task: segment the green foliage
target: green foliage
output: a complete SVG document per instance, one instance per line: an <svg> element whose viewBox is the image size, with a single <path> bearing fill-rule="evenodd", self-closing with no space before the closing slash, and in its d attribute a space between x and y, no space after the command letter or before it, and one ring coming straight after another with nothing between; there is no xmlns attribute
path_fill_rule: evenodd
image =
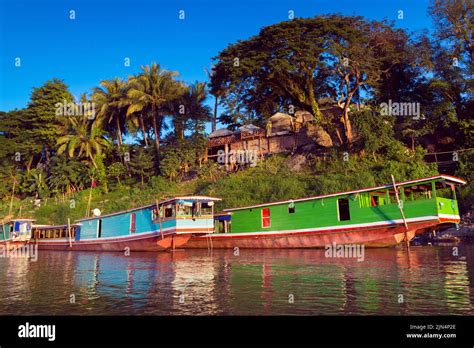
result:
<svg viewBox="0 0 474 348"><path fill-rule="evenodd" d="M131 153L129 165L132 173L139 176L141 179L141 183L143 187L144 183L144 179L152 176L154 171L153 172L154 166L154 158L150 148L145 149L141 147L134 147Z"/></svg>
<svg viewBox="0 0 474 348"><path fill-rule="evenodd" d="M46 183L46 174L44 170L35 168L25 173L25 174L21 180L21 184L18 191L31 196L36 196L42 198L49 196L49 189Z"/></svg>
<svg viewBox="0 0 474 348"><path fill-rule="evenodd" d="M470 150L462 153L459 157L459 166L456 172L456 176L460 177L467 181L467 185L459 187L459 198L461 211L464 212L474 209L474 150Z"/></svg>
<svg viewBox="0 0 474 348"><path fill-rule="evenodd" d="M47 180L48 187L53 193L58 194L66 193L68 194L82 190L90 184L89 171L86 165L74 159L67 159L66 156L59 155L52 158L52 163Z"/></svg>
<svg viewBox="0 0 474 348"><path fill-rule="evenodd" d="M305 182L306 176L302 174L296 174L283 164L284 157L275 156L259 164L255 167L244 170L227 176L208 186L204 192L209 195L219 197L224 200L218 203L218 208L240 206L293 198L303 197L307 195L307 183Z"/></svg>
<svg viewBox="0 0 474 348"><path fill-rule="evenodd" d="M98 164L95 158L100 156L105 148L110 147L110 142L105 137L98 121L91 121L86 114L81 116L70 117L64 120L64 127L66 130L67 134L58 138L57 141L57 153L59 154L66 153L70 158L75 157L79 159L85 159L90 160L93 165L97 170Z"/></svg>
<svg viewBox="0 0 474 348"><path fill-rule="evenodd" d="M115 162L108 166L107 169L107 176L110 178L114 178L117 182L118 184L122 183L120 181L123 176L125 175L126 171L126 169L124 165L120 162Z"/></svg>
<svg viewBox="0 0 474 348"><path fill-rule="evenodd" d="M32 92L28 106L28 110L31 114L30 124L26 132L33 138L37 144L42 144L49 148L55 148L57 138L61 135L60 125L64 115L59 114L58 111L64 103L72 102L74 99L67 86L64 82L55 78L46 82L40 87L35 87Z"/></svg>
<svg viewBox="0 0 474 348"><path fill-rule="evenodd" d="M371 186L386 184L391 182L391 175L393 175L397 181L402 181L435 175L437 174L437 167L433 164L427 164L422 161L424 152L421 148L417 148L415 152L410 151L400 143L394 141L388 146L387 153L376 160L369 156L350 155L346 157L344 153L333 152L330 158L325 161L315 163L315 171L320 174L315 180L320 183L314 187L322 187L324 191L318 191L318 193L331 193Z"/></svg>
<svg viewBox="0 0 474 348"><path fill-rule="evenodd" d="M179 139L174 143L167 146L160 164L161 172L172 181L177 179L181 175L185 174L196 167L201 168L206 148L207 140L199 135L195 135L190 138L184 139Z"/></svg>
<svg viewBox="0 0 474 348"><path fill-rule="evenodd" d="M357 131L359 138L358 140L361 146L361 148L371 153L375 153L378 152L394 141L393 118L389 116L383 116L378 113L375 113L368 110L356 113L354 125Z"/></svg>

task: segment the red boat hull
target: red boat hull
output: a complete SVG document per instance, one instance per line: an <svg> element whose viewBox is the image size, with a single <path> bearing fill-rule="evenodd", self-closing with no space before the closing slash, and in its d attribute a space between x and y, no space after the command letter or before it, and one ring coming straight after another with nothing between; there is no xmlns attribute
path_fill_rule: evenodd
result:
<svg viewBox="0 0 474 348"><path fill-rule="evenodd" d="M405 228L403 224L389 224L382 226L363 228L331 229L313 231L276 233L268 232L248 235L237 233L217 234L213 235L199 236L194 235L182 248L214 248L218 249L229 248L249 248L272 249L297 248L323 248L328 245L335 244L360 244L366 247L388 247L397 245L405 240ZM453 220L441 221L437 219L427 221L413 222L408 224L408 231L406 234L409 241L417 235L429 230L443 222L457 222Z"/></svg>

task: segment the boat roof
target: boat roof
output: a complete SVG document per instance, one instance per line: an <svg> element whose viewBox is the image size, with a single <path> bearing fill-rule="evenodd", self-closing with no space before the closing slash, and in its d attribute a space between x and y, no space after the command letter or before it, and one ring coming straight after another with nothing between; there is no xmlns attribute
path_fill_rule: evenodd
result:
<svg viewBox="0 0 474 348"><path fill-rule="evenodd" d="M135 211L144 209L156 206L157 204L161 204L171 202L177 200L189 200L212 201L219 201L222 199L213 197L198 195L187 195L183 196L176 196L169 198L164 199L156 203L152 203L147 205L129 209L127 210L96 216L88 217L76 220L76 222L88 221L122 214Z"/></svg>
<svg viewBox="0 0 474 348"><path fill-rule="evenodd" d="M36 221L36 219L28 218L15 218L7 220L7 222L13 222L17 221L24 222L31 222Z"/></svg>
<svg viewBox="0 0 474 348"><path fill-rule="evenodd" d="M67 228L68 226L67 224L59 225L54 225L38 224L34 224L33 223L32 228L46 229L46 228L50 229L61 228ZM74 227L79 225L75 223L71 223L69 226Z"/></svg>
<svg viewBox="0 0 474 348"><path fill-rule="evenodd" d="M393 184L387 184L382 186L366 188L357 190L342 192L330 194L307 197L308 198L293 199L268 203L254 205L241 207L224 209L223 212L229 212L239 210L255 208L260 207L283 204L293 202L298 202L331 197L343 195L373 191L390 188L393 188ZM465 180L453 176L442 174L444 175L440 175L424 178L396 183L397 186L402 186L430 181L435 180L444 180L451 183L456 184L466 184Z"/></svg>
<svg viewBox="0 0 474 348"><path fill-rule="evenodd" d="M220 201L223 199L213 197L205 196L190 195L186 196L178 196L163 200L158 202L160 204L166 203L169 202L176 200L191 200L210 201Z"/></svg>

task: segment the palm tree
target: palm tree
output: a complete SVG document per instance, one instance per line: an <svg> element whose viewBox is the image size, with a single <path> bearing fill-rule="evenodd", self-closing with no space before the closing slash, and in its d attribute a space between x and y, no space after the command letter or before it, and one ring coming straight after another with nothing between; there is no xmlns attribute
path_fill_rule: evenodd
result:
<svg viewBox="0 0 474 348"><path fill-rule="evenodd" d="M215 81L212 80L215 76L215 67L213 66L210 70L206 68L205 67L205 71L208 77L209 81L210 94L214 96L214 108L212 118L212 126L211 130L213 133L216 129L217 125L217 113L219 101L219 98L223 96L225 91L221 88L217 88L216 85Z"/></svg>
<svg viewBox="0 0 474 348"><path fill-rule="evenodd" d="M65 127L67 134L57 139L58 148L57 152L59 155L67 151L68 157L86 158L90 160L96 169L98 168L94 158L96 154L101 154L103 149L109 147L110 143L105 137L98 121L90 121L85 114L84 116L68 117Z"/></svg>
<svg viewBox="0 0 474 348"><path fill-rule="evenodd" d="M127 84L122 80L118 78L111 80L104 80L100 82L100 87L94 88L93 92L92 99L97 105L98 110L97 115L99 122L107 121L108 124L112 124L112 131L115 131L119 148L123 144L122 135L124 130L126 115L127 117L126 107L127 100L126 96L127 88Z"/></svg>
<svg viewBox="0 0 474 348"><path fill-rule="evenodd" d="M127 115L139 112L143 115L148 115L151 121L153 130L155 137L155 144L158 160L160 149L160 137L163 126L165 116L169 102L173 100L181 94L182 87L178 82L173 79L177 76L177 73L164 70L156 63L152 63L151 67L149 66L142 66L142 73L130 79L129 84L129 89L127 93L130 104L127 111Z"/></svg>
<svg viewBox="0 0 474 348"><path fill-rule="evenodd" d="M75 160L68 159L64 156L55 156L52 160L52 164L49 175L46 180L49 187L53 192L69 194L77 191L83 189L86 185L89 178L87 171L87 167L83 164Z"/></svg>
<svg viewBox="0 0 474 348"><path fill-rule="evenodd" d="M176 137L179 139L184 139L184 132L188 126L192 126L195 133L203 132L204 127L204 123L210 121L212 116L210 107L204 104L207 97L206 85L205 83L195 82L184 90L183 94L172 103L173 107L173 123Z"/></svg>

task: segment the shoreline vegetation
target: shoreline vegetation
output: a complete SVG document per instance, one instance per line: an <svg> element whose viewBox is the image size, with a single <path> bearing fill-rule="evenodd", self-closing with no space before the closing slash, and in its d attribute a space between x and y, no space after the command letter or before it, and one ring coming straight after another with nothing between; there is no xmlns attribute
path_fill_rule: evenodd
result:
<svg viewBox="0 0 474 348"><path fill-rule="evenodd" d="M35 218L39 224L63 224L87 216L91 209L98 208L105 214L147 204L168 196L183 194L203 194L223 198L217 205L218 209L331 193L389 183L392 173L398 182L435 175L440 172L458 176L468 181L468 185L458 190L461 212L468 212L474 206L473 130L474 126L472 90L473 74L472 28L473 5L468 2L451 3L433 0L429 10L435 24L435 32L421 35L410 34L385 21L370 21L361 17L331 15L293 19L262 28L259 34L227 46L214 58L213 68L208 71L209 81L188 84L180 80L177 72L165 70L155 63L141 67L141 71L131 76L100 81L99 85L75 100L64 81L54 78L33 89L26 108L0 113L0 214L2 218L19 216ZM295 111L304 111L312 114L319 131L327 140L325 145L316 144L312 149L296 149L292 152L269 155L254 166L242 166L232 171L207 158L208 124L214 132L218 125L232 130L251 124L264 129L268 118L276 112L294 115ZM454 151L449 165L442 168L423 159L427 152ZM325 107L335 107L340 111L335 115L320 112Z"/></svg>

